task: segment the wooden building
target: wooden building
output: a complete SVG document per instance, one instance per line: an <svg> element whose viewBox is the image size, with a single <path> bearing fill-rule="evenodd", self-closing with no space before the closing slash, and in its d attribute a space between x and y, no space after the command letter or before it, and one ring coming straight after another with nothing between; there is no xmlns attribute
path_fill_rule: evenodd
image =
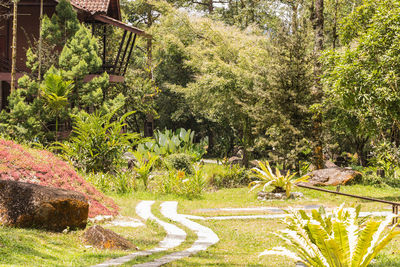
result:
<svg viewBox="0 0 400 267"><path fill-rule="evenodd" d="M84 78L87 82L100 73L107 72L110 76L110 82L123 82L125 73L138 35L139 36L150 38L144 31L121 22L121 13L119 0L70 0L70 2L77 12L80 21L88 24L92 27L93 32L100 33L100 38L103 42L101 54L103 61L103 66L99 73L94 73ZM23 76L24 72L30 72L25 64L26 60L26 51L33 42L39 38L40 16L40 12L41 0L20 0L18 4L17 57L17 79ZM0 16L0 111L6 106L7 98L10 93L11 69L12 18L12 15L7 16ZM118 52L111 56L107 48L107 27L117 27L124 31L122 39L120 41ZM43 10L44 14L50 17L54 14L58 0L43 0ZM7 14L12 14L12 4L8 9L4 7L0 6L0 14Z"/></svg>

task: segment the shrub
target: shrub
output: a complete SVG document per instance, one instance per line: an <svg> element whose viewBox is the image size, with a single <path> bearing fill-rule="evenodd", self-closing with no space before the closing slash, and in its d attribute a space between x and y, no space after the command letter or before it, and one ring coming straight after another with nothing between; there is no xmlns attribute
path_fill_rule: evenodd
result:
<svg viewBox="0 0 400 267"><path fill-rule="evenodd" d="M154 164L158 160L158 156L154 155L150 153L147 153L147 155L144 155L137 151L136 151L132 154L136 157L136 161L134 161L134 165L133 169L135 172L138 178L142 180L144 185L145 189L147 189L149 177Z"/></svg>
<svg viewBox="0 0 400 267"><path fill-rule="evenodd" d="M173 154L166 157L164 161L168 169L182 170L186 173L188 174L192 174L193 172L192 163L192 159L189 155L182 153L178 154Z"/></svg>
<svg viewBox="0 0 400 267"><path fill-rule="evenodd" d="M184 171L180 170L176 170L172 169L165 175L160 178L162 178L161 182L160 187L161 192L168 194L173 194L186 197L190 199L193 198L200 197L204 189L206 184L203 175L202 168L198 166L193 168L193 174L187 175Z"/></svg>
<svg viewBox="0 0 400 267"><path fill-rule="evenodd" d="M135 174L129 171L125 172L118 172L114 174L108 173L101 173L103 172L95 173L94 172L84 175L85 179L94 185L100 190L104 192L113 192L118 194L122 194L129 193L136 189L136 183Z"/></svg>
<svg viewBox="0 0 400 267"><path fill-rule="evenodd" d="M360 206L356 208L346 208L342 205L334 210L331 215L327 215L323 207L318 211L313 209L311 217L307 215L305 211L288 210L289 216L285 221L287 229L280 231L279 237L285 241L290 249L281 247L276 247L272 249L264 251L261 255L284 255L301 262L308 266L318 267L321 266L337 267L342 266L367 266L386 245L396 236L400 234L396 223L390 230L386 231L386 227L390 225L392 220L396 215L392 214L387 216L384 221L376 221L375 219L363 220L359 219Z"/></svg>
<svg viewBox="0 0 400 267"><path fill-rule="evenodd" d="M126 125L124 122L127 116L131 115L133 112L126 113L119 120L111 121L116 111L110 113L104 114L97 112L90 114L82 112L74 116L74 124L72 135L69 141L64 143L54 143L53 149L61 151L64 158L70 161L76 167L86 172L107 172L112 171L122 162L122 156L140 136L138 133L127 133L122 130Z"/></svg>
<svg viewBox="0 0 400 267"><path fill-rule="evenodd" d="M164 132L158 131L155 132L154 140L150 140L147 142L138 146L138 150L142 153L148 151L156 154L160 156L167 156L173 154L179 153L183 153L187 154L191 156L193 161L199 161L202 157L207 151L208 145L208 137L203 138L199 143L194 143L194 136L195 132L190 130L186 130L182 128L174 132L170 130L165 130Z"/></svg>
<svg viewBox="0 0 400 267"><path fill-rule="evenodd" d="M262 186L265 192L266 187L270 185L274 187L274 192L285 192L287 197L289 198L292 187L297 183L305 181L308 179L308 176L303 176L299 178L295 177L296 173L291 174L289 170L285 175L281 174L278 168L276 168L276 173L274 174L267 160L264 164L262 161L258 162L260 168L255 168L251 169L256 178L258 178L261 180L254 181L249 184L249 187L252 187L250 191L252 191L257 188Z"/></svg>
<svg viewBox="0 0 400 267"><path fill-rule="evenodd" d="M89 216L93 217L97 215L116 215L118 212L118 207L112 200L97 190L90 184L77 174L71 166L48 151L24 147L13 142L0 139L0 179L5 179L38 184L46 186L50 186L79 192L83 194L88 198L89 204Z"/></svg>
<svg viewBox="0 0 400 267"><path fill-rule="evenodd" d="M209 185L218 188L233 188L238 187L249 184L251 180L250 179L248 171L245 168L238 165L229 166L225 165L217 165L211 164L204 167L207 178Z"/></svg>

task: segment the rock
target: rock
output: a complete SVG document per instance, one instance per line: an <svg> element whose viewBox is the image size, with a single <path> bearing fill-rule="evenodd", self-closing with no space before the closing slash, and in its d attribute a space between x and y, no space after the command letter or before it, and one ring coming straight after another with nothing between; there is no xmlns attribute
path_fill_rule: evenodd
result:
<svg viewBox="0 0 400 267"><path fill-rule="evenodd" d="M230 158L229 157L228 162L230 166L238 164L241 166L243 166L243 162L242 158L241 158L234 156Z"/></svg>
<svg viewBox="0 0 400 267"><path fill-rule="evenodd" d="M337 168L340 167L336 165L336 164L329 160L327 160L326 162L325 160L324 167L327 168Z"/></svg>
<svg viewBox="0 0 400 267"><path fill-rule="evenodd" d="M314 186L343 185L349 182L349 181L356 180L360 178L362 174L356 171L339 167L335 167L329 168L319 170L315 170L307 174L310 177L307 182L300 183L304 185Z"/></svg>
<svg viewBox="0 0 400 267"><path fill-rule="evenodd" d="M9 180L0 180L0 223L4 225L27 228L41 228L47 230L60 232L67 228L74 229L78 228L85 229L88 217L89 206L86 198L83 194L73 191L62 189L15 181Z"/></svg>
<svg viewBox="0 0 400 267"><path fill-rule="evenodd" d="M86 230L84 234L84 238L86 242L98 248L103 249L121 249L125 250L134 249L138 250L138 248L129 241L123 237L112 231L108 229L105 229L99 225L95 225Z"/></svg>
<svg viewBox="0 0 400 267"><path fill-rule="evenodd" d="M259 168L259 161L257 160L251 160L253 161L249 161L249 167L252 168Z"/></svg>
<svg viewBox="0 0 400 267"><path fill-rule="evenodd" d="M256 195L258 196L257 199L262 201L263 200L277 200L292 199L296 199L304 197L303 193L299 192L292 192L289 197L287 197L285 192L267 192L261 191Z"/></svg>

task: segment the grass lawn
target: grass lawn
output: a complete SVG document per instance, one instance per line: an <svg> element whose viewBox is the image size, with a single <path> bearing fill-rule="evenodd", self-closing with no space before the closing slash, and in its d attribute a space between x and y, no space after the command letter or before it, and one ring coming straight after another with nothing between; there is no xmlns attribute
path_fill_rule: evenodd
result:
<svg viewBox="0 0 400 267"><path fill-rule="evenodd" d="M220 212L214 209L220 208L262 207L263 206L284 208L288 206L322 205L329 207L337 206L344 202L349 205L362 203L362 211L390 211L391 207L384 204L367 202L356 199L303 189L295 189L305 194L305 198L301 200L260 202L256 198L256 193L248 193L248 188L234 188L205 193L201 199L189 200L169 195L157 195L146 192L136 192L130 195L120 196L112 196L120 206L122 215L136 217L135 208L139 200L156 200L152 211L158 217L167 221L159 212L159 205L162 201L175 200L179 202L178 213L207 216L257 214L264 214L268 211L253 211L249 212L229 211ZM86 266L131 253L124 251L111 251L85 247L81 238L83 231L70 232L66 234L50 233L38 230L28 230L0 227L0 266ZM285 258L268 256L259 258L258 254L267 248L283 244L272 234L283 227L278 220L251 219L247 220L199 221L199 223L212 229L220 238L220 242L205 251L170 264L166 266L293 266L293 262ZM145 227L131 228L113 227L112 229L128 238L141 249L148 249L154 247L164 238L165 234L162 229L152 222L147 222ZM342 187L340 191L366 196L376 197L400 202L400 190L391 188L379 188L366 186L355 185ZM397 238L380 254L373 266L400 266L400 238ZM173 251L189 248L196 238L195 234L186 228L178 224L182 228L188 233L187 241ZM171 252L169 251L148 257L141 257L125 265L129 266L135 263L141 263Z"/></svg>

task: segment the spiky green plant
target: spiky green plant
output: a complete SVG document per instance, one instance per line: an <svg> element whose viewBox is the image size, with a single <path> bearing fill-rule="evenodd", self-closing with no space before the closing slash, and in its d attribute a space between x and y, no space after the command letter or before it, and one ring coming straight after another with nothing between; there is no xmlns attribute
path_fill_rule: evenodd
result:
<svg viewBox="0 0 400 267"><path fill-rule="evenodd" d="M265 192L266 187L271 186L275 187L274 191L279 192L286 192L286 196L289 197L293 186L300 182L308 181L308 176L296 177L296 173L292 173L291 174L289 170L284 176L277 167L275 174L272 170L268 161L264 162L258 162L260 168L251 168L252 173L255 177L259 179L250 183L248 187L251 187L251 192L257 188L262 187Z"/></svg>
<svg viewBox="0 0 400 267"><path fill-rule="evenodd" d="M307 266L320 267L366 267L389 242L396 236L400 234L396 224L387 231L386 230L396 215L392 214L387 216L383 221L379 221L372 218L365 218L361 221L359 217L360 205L356 208L345 208L343 204L334 210L329 216L322 207L319 211L313 210L309 217L304 210L296 211L291 208L288 212L289 216L285 220L287 228L276 235L285 241L289 248L277 247L265 251L259 255L281 255L286 256L301 262Z"/></svg>
<svg viewBox="0 0 400 267"><path fill-rule="evenodd" d="M150 177L151 170L153 166L158 159L159 157L155 155L148 152L147 151L147 155L145 155L137 151L136 150L133 154L136 160L135 162L134 160L134 165L133 169L136 173L139 179L141 179L143 182L145 189L147 189L149 177Z"/></svg>

